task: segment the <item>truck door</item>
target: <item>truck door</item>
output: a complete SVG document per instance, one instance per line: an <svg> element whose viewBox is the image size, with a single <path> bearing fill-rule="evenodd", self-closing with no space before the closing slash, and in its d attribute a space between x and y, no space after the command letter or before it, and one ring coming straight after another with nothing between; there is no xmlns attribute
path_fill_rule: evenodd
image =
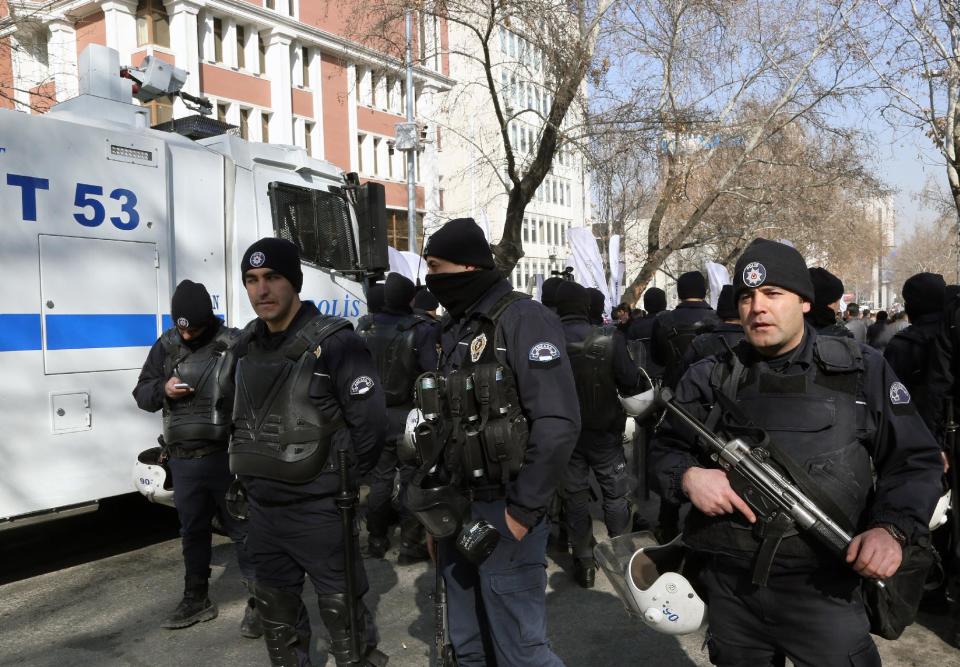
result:
<svg viewBox="0 0 960 667"><path fill-rule="evenodd" d="M49 375L67 373L139 369L160 332L158 249L156 243L45 235L39 236L41 285L42 341L45 374Z"/></svg>

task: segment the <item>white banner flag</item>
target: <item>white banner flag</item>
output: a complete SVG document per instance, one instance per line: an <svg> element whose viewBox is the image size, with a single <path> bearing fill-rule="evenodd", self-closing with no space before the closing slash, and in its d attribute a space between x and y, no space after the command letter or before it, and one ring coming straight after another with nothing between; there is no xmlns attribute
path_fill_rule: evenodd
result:
<svg viewBox="0 0 960 667"><path fill-rule="evenodd" d="M426 268L426 264L417 253L406 251L400 251L388 245L389 271L398 273L406 277L415 283L425 284Z"/></svg>
<svg viewBox="0 0 960 667"><path fill-rule="evenodd" d="M716 309L717 307L719 296L723 286L731 283L730 275L725 266L714 262L706 261L705 268L708 277L709 293L709 302L712 308Z"/></svg>
<svg viewBox="0 0 960 667"><path fill-rule="evenodd" d="M620 244L621 236L616 234L611 236L609 243L609 266L610 270L609 295L611 301L619 300L622 292L622 265L619 259L620 255Z"/></svg>
<svg viewBox="0 0 960 667"><path fill-rule="evenodd" d="M604 267L597 243L590 229L586 227L568 229L568 236L572 254L572 264L576 281L586 287L592 287L598 289L605 295L605 314L609 314L612 308L609 286L605 277Z"/></svg>

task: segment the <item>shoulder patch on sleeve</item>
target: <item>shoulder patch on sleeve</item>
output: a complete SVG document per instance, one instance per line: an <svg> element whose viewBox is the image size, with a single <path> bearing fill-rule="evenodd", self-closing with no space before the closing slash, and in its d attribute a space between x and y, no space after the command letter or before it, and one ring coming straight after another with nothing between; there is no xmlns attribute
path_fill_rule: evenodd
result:
<svg viewBox="0 0 960 667"><path fill-rule="evenodd" d="M528 354L529 365L534 368L548 368L560 363L561 354L559 349L555 344L546 341L536 343L532 346Z"/></svg>
<svg viewBox="0 0 960 667"><path fill-rule="evenodd" d="M895 382L890 385L889 394L890 400L893 405L905 405L910 403L911 399L909 392L905 386L900 382Z"/></svg>
<svg viewBox="0 0 960 667"><path fill-rule="evenodd" d="M362 375L354 379L350 387L350 396L354 399L364 399L371 395L375 387L375 382L370 376Z"/></svg>

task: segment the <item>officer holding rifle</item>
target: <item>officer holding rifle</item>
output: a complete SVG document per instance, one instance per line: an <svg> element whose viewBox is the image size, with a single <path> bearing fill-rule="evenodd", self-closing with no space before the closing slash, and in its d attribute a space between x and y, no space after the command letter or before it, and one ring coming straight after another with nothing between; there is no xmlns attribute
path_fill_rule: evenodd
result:
<svg viewBox="0 0 960 667"><path fill-rule="evenodd" d="M654 442L649 457L665 498L693 503L682 534L700 564L699 579L708 601L710 660L717 665L768 665L784 653L797 665L880 665L860 593L861 580L890 578L901 565L904 546L926 537L927 524L940 491L941 467L937 445L918 415L909 393L878 352L845 338L821 337L804 320L815 294L804 260L795 248L758 238L745 250L734 270L735 298L746 337L733 351L694 363L682 378L676 390L676 404L715 431L752 442L782 468L801 470L803 492L817 497L838 525L847 526L852 539L845 551L846 568L809 532L789 521L763 520L731 485L728 474L701 451L696 434L679 418L672 414Z"/></svg>

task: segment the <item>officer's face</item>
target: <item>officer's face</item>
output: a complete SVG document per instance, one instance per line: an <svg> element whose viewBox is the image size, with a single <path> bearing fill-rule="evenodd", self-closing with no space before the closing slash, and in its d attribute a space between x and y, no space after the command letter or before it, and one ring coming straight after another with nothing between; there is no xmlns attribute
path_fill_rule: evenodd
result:
<svg viewBox="0 0 960 667"><path fill-rule="evenodd" d="M205 332L207 326L182 327L178 325L177 329L181 337L185 341L189 341L199 337Z"/></svg>
<svg viewBox="0 0 960 667"><path fill-rule="evenodd" d="M268 325L287 322L299 307L299 297L292 284L284 276L269 268L249 269L244 275L244 282L250 302L258 317L265 321Z"/></svg>
<svg viewBox="0 0 960 667"><path fill-rule="evenodd" d="M797 294L775 286L764 286L741 293L738 303L740 318L749 342L763 354L767 356L774 356L787 352L799 345L802 340L804 325L803 315L810 310L810 302L803 301Z"/></svg>
<svg viewBox="0 0 960 667"><path fill-rule="evenodd" d="M450 261L432 256L426 256L427 274L457 273L475 270L477 267L466 265L457 264Z"/></svg>

